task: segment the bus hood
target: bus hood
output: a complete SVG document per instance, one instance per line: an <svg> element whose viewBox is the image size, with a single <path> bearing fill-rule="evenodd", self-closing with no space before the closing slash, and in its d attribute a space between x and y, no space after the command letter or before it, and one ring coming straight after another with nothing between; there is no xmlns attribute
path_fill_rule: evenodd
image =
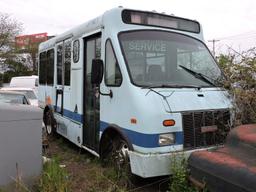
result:
<svg viewBox="0 0 256 192"><path fill-rule="evenodd" d="M163 90L159 91L165 98L160 96L164 107L166 111L166 112L170 112L191 111L202 110L221 109L232 108L232 101L231 97L228 93L227 91L219 89L203 89L201 90L178 90L172 91L168 90Z"/></svg>

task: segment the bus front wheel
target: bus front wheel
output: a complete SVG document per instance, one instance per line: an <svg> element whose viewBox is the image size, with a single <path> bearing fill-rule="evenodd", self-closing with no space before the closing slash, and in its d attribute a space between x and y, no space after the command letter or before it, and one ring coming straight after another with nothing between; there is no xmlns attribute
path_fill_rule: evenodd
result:
<svg viewBox="0 0 256 192"><path fill-rule="evenodd" d="M119 136L117 135L114 137L110 137L109 135L105 135L104 141L102 144L102 148L101 159L104 166L109 166L113 167L119 172L124 170L124 168L126 168L130 166L128 153L129 149L127 142Z"/></svg>
<svg viewBox="0 0 256 192"><path fill-rule="evenodd" d="M126 169L128 168L130 164L129 165L128 145L125 140L122 139L118 137L116 139L115 137L112 144L111 159L117 169L117 170L121 171L120 170Z"/></svg>
<svg viewBox="0 0 256 192"><path fill-rule="evenodd" d="M120 179L119 181L121 185L129 186L133 186L137 184L138 180L139 182L138 176L132 174L130 165L130 161L128 152L130 149L128 144L127 141L120 136L119 135L113 136L111 137L109 134L104 136L104 142L102 143L101 160L104 166L114 167L117 173L117 175Z"/></svg>

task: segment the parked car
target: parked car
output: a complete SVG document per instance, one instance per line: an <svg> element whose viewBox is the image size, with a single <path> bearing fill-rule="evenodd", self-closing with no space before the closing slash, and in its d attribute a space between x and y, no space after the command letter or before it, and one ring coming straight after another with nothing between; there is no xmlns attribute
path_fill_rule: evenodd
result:
<svg viewBox="0 0 256 192"><path fill-rule="evenodd" d="M38 90L38 85L39 83L38 76L34 75L30 76L22 76L12 77L11 81L10 82L10 87L21 87L32 88L35 92L37 96Z"/></svg>
<svg viewBox="0 0 256 192"><path fill-rule="evenodd" d="M17 191L15 190L8 190L13 181L17 179L21 178L25 186L29 185L33 182L35 182L34 179L38 177L42 171L42 125L42 111L37 107L29 105L19 104L1 103L9 99L13 100L19 98L18 101L26 101L25 99L26 97L20 93L9 93L5 91L3 93L1 90L0 95L0 149L1 153L0 158L0 191Z"/></svg>
<svg viewBox="0 0 256 192"><path fill-rule="evenodd" d="M30 105L30 102L26 95L24 93L11 91L1 91L0 89L0 103L6 103L19 104Z"/></svg>
<svg viewBox="0 0 256 192"><path fill-rule="evenodd" d="M22 93L26 95L26 96L29 100L31 105L36 106L38 106L38 98L36 93L34 89L30 88L20 87L4 87L2 88L1 89L1 90L6 91L13 91Z"/></svg>

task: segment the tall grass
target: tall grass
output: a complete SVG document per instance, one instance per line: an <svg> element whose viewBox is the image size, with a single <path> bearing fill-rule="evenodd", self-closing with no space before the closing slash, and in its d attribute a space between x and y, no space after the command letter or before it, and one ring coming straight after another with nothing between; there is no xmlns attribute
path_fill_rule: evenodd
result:
<svg viewBox="0 0 256 192"><path fill-rule="evenodd" d="M69 178L67 173L64 169L59 166L59 163L57 159L54 159L44 164L42 176L40 179L39 184L39 191L42 192L68 192L70 191L69 186L69 182L68 178Z"/></svg>
<svg viewBox="0 0 256 192"><path fill-rule="evenodd" d="M175 155L172 157L171 164L171 170L172 174L170 178L171 179L169 188L171 192L195 192L197 191L194 187L190 185L188 177L189 177L189 172L187 164L187 160L184 156L180 157L179 157Z"/></svg>

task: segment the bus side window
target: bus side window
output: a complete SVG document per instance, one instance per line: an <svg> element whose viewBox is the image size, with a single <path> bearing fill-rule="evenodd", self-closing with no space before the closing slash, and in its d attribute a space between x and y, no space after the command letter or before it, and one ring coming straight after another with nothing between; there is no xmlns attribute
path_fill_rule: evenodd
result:
<svg viewBox="0 0 256 192"><path fill-rule="evenodd" d="M46 71L47 69L46 79L47 85L53 85L54 77L54 49L51 49L47 51L47 60Z"/></svg>
<svg viewBox="0 0 256 192"><path fill-rule="evenodd" d="M47 58L46 51L41 53L40 52L39 61L39 84L44 85L46 84L47 70L46 72Z"/></svg>
<svg viewBox="0 0 256 192"><path fill-rule="evenodd" d="M69 86L70 86L70 78L71 62L71 41L69 40L67 41L65 41L64 46L64 73L65 73L64 77L65 81L64 79L64 85Z"/></svg>
<svg viewBox="0 0 256 192"><path fill-rule="evenodd" d="M107 86L120 86L122 82L122 75L114 52L113 49L112 45L110 40L107 40L106 44L105 57L105 82Z"/></svg>
<svg viewBox="0 0 256 192"><path fill-rule="evenodd" d="M35 85L37 88L39 84L39 80L37 79L35 79Z"/></svg>
<svg viewBox="0 0 256 192"><path fill-rule="evenodd" d="M63 52L63 45L61 44L62 45L58 45L57 48L57 83L58 85L62 85L62 67L63 69L62 65L63 55L62 56Z"/></svg>
<svg viewBox="0 0 256 192"><path fill-rule="evenodd" d="M76 63L80 60L79 59L80 53L79 55L80 48L80 44L79 40L75 40L73 43L73 62Z"/></svg>

